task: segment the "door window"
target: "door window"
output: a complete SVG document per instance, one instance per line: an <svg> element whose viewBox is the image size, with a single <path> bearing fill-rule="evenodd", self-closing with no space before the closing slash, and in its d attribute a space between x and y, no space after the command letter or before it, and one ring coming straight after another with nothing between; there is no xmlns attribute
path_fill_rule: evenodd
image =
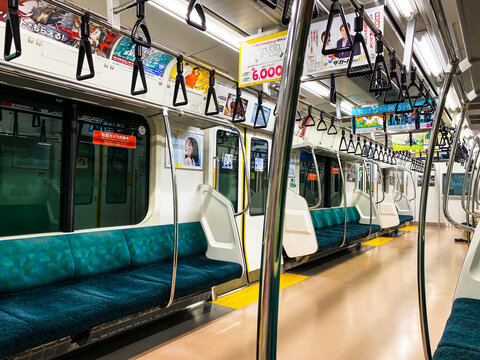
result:
<svg viewBox="0 0 480 360"><path fill-rule="evenodd" d="M235 211L238 211L238 156L239 138L238 134L218 129L216 139L216 157L218 160L218 182L217 186L218 190L232 202Z"/></svg>
<svg viewBox="0 0 480 360"><path fill-rule="evenodd" d="M252 138L251 142L250 165L250 192L251 198L250 211L250 215L254 216L257 215L264 215L265 211L268 180L268 142L265 140Z"/></svg>

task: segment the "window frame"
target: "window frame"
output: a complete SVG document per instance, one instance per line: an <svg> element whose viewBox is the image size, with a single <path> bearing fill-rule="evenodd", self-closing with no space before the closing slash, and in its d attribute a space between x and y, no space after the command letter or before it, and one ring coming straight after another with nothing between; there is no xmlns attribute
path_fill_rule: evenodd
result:
<svg viewBox="0 0 480 360"><path fill-rule="evenodd" d="M254 141L259 142L264 142L266 146L266 175L268 179L269 172L268 174L269 164L269 144L268 140L262 138L256 137L251 137L250 140L250 166L249 171L251 172L253 148L253 143ZM250 204L249 213L250 217L260 216L264 216L265 214L266 209L264 207L263 212L253 213L252 212L251 202ZM264 192L265 190L265 199L264 203L266 208L267 196L268 186L268 182L267 180L265 187ZM252 198L252 188L250 183L250 201ZM249 181L252 181L251 177L249 177ZM257 173L255 170L255 174Z"/></svg>

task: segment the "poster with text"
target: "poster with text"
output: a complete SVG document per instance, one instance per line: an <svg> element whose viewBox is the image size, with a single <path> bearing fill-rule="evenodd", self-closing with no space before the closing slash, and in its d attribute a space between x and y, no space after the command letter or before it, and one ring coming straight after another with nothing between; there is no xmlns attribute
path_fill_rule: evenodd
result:
<svg viewBox="0 0 480 360"><path fill-rule="evenodd" d="M349 45L347 33L342 22L341 17L338 16L333 19L330 33L326 35L327 20L314 23L311 25L310 30L305 58L304 73L310 75L316 74L327 71L343 69L347 68L349 61L351 52L343 52L333 55L323 55L322 50L323 44L326 40L326 49L335 49ZM354 48L353 67L367 64L367 60L366 56L369 56L373 64L376 56L375 51L375 44L376 40L374 34L364 21L362 34L366 43L368 54L364 53L363 47L359 42ZM364 10L370 17L378 28L383 32L384 30L384 6L380 6ZM345 14L345 18L351 39L353 45L354 31L354 23L355 13Z"/></svg>
<svg viewBox="0 0 480 360"><path fill-rule="evenodd" d="M172 142L174 154L174 157L176 168L189 169L197 169L199 170L203 168L203 135L195 133L187 132L181 130L172 131ZM165 162L167 167L171 166L168 149L165 152L166 161Z"/></svg>

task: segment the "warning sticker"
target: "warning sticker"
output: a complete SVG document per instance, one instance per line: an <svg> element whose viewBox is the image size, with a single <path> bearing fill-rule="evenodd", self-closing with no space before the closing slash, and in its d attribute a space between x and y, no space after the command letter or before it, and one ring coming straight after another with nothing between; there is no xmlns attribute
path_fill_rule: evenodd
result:
<svg viewBox="0 0 480 360"><path fill-rule="evenodd" d="M136 149L136 137L127 135L107 132L99 131L95 130L93 133L93 143L95 144L127 148Z"/></svg>

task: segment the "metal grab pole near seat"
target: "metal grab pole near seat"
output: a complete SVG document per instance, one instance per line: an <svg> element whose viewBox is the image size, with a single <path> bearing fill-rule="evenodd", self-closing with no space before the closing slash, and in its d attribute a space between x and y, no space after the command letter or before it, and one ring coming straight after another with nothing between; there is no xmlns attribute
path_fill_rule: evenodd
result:
<svg viewBox="0 0 480 360"><path fill-rule="evenodd" d="M412 181L412 185L414 192L414 197L411 199L407 199L410 201L411 201L415 200L417 195L416 192L415 180L414 179L413 172L410 170L408 169L404 170L408 172L410 176ZM408 186L408 183L407 184Z"/></svg>
<svg viewBox="0 0 480 360"><path fill-rule="evenodd" d="M165 127L167 144L169 154L169 158L170 162L172 187L173 209L174 230L173 257L172 272L171 283L171 288L169 301L166 307L170 307L173 302L175 293L176 278L178 259L178 198L176 176L176 171L173 146L171 136L171 132L168 115L168 108L164 108L163 113L163 118Z"/></svg>
<svg viewBox="0 0 480 360"><path fill-rule="evenodd" d="M473 233L476 230L473 227L459 223L452 218L449 211L448 205L450 184L451 182L451 177L455 160L456 151L458 142L459 142L461 130L466 116L466 112L468 109L468 104L465 104L462 110L460 122L456 125L457 130L455 134L449 159L445 182L443 202L443 211L446 219L454 226L459 229L463 229L469 231Z"/></svg>
<svg viewBox="0 0 480 360"><path fill-rule="evenodd" d="M337 158L339 163L339 167L342 181L343 188L344 206L344 232L343 241L340 247L346 246L345 245L346 241L347 223L347 205L346 188L346 184L345 180L344 175L341 158L339 153L337 153Z"/></svg>
<svg viewBox="0 0 480 360"><path fill-rule="evenodd" d="M467 162L463 184L461 198L461 204L464 211L471 216L480 217L480 215L470 211L469 206L470 208L470 195L472 187L473 179L473 175L474 175L479 152L478 151L475 157L475 150L480 146L480 137L478 134L473 141L473 146L470 152L469 158ZM470 179L468 192L466 189L467 185L468 176L470 172L470 169L472 169ZM473 157L475 158L472 164ZM467 201L464 200L467 196Z"/></svg>
<svg viewBox="0 0 480 360"><path fill-rule="evenodd" d="M383 180L383 176L380 170L380 168L379 164L375 164L377 169L377 172L380 177L382 185L382 200L376 202L377 205L381 203L385 200L385 192ZM378 186L377 187L377 201L378 199ZM372 166L374 165L372 161ZM377 184L378 185L378 181Z"/></svg>
<svg viewBox="0 0 480 360"><path fill-rule="evenodd" d="M307 42L313 10L314 0L295 0L292 7L292 14L289 26L282 75L278 100L279 108L277 120L275 124L275 140L273 144L269 177L262 249L260 287L260 295L258 311L257 360L276 359L279 289L282 253L282 243L289 165L300 86L300 79L302 75Z"/></svg>
<svg viewBox="0 0 480 360"><path fill-rule="evenodd" d="M322 198L322 187L321 183L320 176L317 159L316 160L315 147L313 146L311 147L312 153L312 155L315 167L317 179L318 191L319 195L318 196L318 200L317 204L312 207L309 208L309 210L312 210L320 207L323 199Z"/></svg>

